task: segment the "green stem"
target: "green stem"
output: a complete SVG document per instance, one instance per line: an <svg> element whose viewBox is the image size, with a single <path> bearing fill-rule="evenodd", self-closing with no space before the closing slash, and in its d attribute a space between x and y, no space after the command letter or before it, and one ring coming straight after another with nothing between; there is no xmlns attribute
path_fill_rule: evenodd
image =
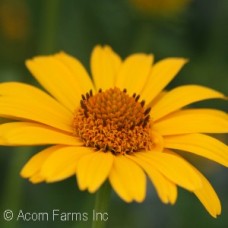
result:
<svg viewBox="0 0 228 228"><path fill-rule="evenodd" d="M106 225L108 220L107 221L109 203L110 199L111 191L111 187L108 181L106 181L101 187L96 194L95 202L95 206L93 210L93 215L92 228L105 228Z"/></svg>
<svg viewBox="0 0 228 228"><path fill-rule="evenodd" d="M19 147L21 148L15 148L13 152L12 151L9 153L14 153L9 165L6 181L4 184L3 197L2 203L1 206L1 212L7 209L9 209L16 213L18 212L21 206L21 204L23 196L23 180L19 176L20 171L23 166L31 155L31 148ZM12 221L7 223L7 227L12 228L17 227L17 222L14 218Z"/></svg>
<svg viewBox="0 0 228 228"><path fill-rule="evenodd" d="M39 44L38 51L42 53L43 54L51 54L49 53L55 51L56 45L56 41L58 26L58 19L60 7L60 1L62 0L43 0L43 7L42 18L40 35L39 40Z"/></svg>

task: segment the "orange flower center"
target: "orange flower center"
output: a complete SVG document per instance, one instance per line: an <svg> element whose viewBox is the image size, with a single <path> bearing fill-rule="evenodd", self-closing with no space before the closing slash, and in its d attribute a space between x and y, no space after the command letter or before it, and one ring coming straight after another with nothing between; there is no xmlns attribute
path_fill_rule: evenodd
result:
<svg viewBox="0 0 228 228"><path fill-rule="evenodd" d="M150 108L144 109L145 100L140 102L139 101L140 96L135 94L132 96L128 96L126 89L122 91L117 88L112 88L102 92L100 89L97 94L93 95L91 91L85 95L82 95L81 106L75 113L73 124L76 136L80 138L84 142L86 146L93 147L99 150L106 151L110 151L115 154L122 154L151 149L153 145L152 135L151 133Z"/></svg>

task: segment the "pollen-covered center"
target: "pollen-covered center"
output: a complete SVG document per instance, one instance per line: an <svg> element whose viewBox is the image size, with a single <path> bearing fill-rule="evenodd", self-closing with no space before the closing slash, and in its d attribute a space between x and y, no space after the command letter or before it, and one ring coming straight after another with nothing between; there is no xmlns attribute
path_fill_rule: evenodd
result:
<svg viewBox="0 0 228 228"><path fill-rule="evenodd" d="M91 91L85 95L82 94L81 107L76 111L73 124L76 135L83 141L86 146L95 148L104 151L110 151L115 154L122 154L134 152L146 149L150 149L153 145L152 138L150 132L151 126L150 115L149 117L150 108L144 108L145 101L139 102L139 95L133 94L133 96L129 96L126 90L121 91L119 88L112 88L102 92L100 89L97 94L93 95Z"/></svg>

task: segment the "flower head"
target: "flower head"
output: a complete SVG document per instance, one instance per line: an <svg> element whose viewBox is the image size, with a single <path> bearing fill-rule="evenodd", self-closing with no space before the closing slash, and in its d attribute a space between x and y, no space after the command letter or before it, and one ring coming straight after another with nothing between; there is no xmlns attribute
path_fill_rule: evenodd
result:
<svg viewBox="0 0 228 228"><path fill-rule="evenodd" d="M21 1L20 4L16 4L12 2L7 1L1 1L0 6L0 30L4 37L9 40L14 41L23 41L27 39L28 37L30 28L29 23L30 18L29 17L29 12L25 2Z"/></svg>
<svg viewBox="0 0 228 228"><path fill-rule="evenodd" d="M62 52L54 55L36 57L30 60L26 61L26 65L33 75L48 93L28 84L16 82L0 83L0 116L13 119L17 121L0 125L0 144L9 146L32 145L52 145L33 156L23 168L21 172L22 177L27 178L34 183L60 181L76 174L79 188L94 193L108 179L116 193L126 202L136 201L141 202L145 199L146 191L146 174L152 182L162 202L174 204L177 197L177 186L183 187L196 195L211 215L215 217L220 214L221 210L220 202L211 185L201 173L172 149L189 152L209 159L228 167L228 151L226 145L205 133L228 133L228 121L227 114L221 111L212 109L182 109L187 105L201 100L219 98L226 98L219 92L199 85L184 85L167 92L163 90L187 61L182 58L168 58L153 64L153 56L145 54L134 54L123 60L108 46L96 46L92 52L91 61L92 80L78 60Z"/></svg>

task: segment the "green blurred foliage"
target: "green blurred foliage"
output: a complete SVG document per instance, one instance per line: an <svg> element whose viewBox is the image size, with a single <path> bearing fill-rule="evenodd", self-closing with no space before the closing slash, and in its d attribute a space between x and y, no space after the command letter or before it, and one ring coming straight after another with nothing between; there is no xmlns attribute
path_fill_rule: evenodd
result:
<svg viewBox="0 0 228 228"><path fill-rule="evenodd" d="M41 54L50 54L62 50L77 57L89 69L90 53L95 44L108 44L123 57L135 52L155 53L156 61L162 58L176 56L186 57L191 60L175 80L170 84L169 88L182 84L199 84L212 87L227 94L228 82L228 42L228 1L224 0L217 1L211 0L194 0L179 14L158 16L144 14L133 7L128 0L115 0L32 0L0 0L0 81L20 81L36 84L24 66L25 59ZM93 208L94 196L78 190L74 178L58 183L33 185L19 177L20 170L23 165L33 153L37 152L42 148L11 148L1 147L0 163L1 167L0 212L0 227L90 227L91 221L74 223L70 222L4 222L2 213L5 209L20 210L31 212L50 212L54 209L59 209L66 212L91 212ZM222 214L217 220L210 217L195 197L190 193L180 189L177 203L173 206L163 205L159 200L151 184L148 184L148 192L146 201L141 204L126 204L113 194L109 214L108 227L145 228L156 227L169 228L196 227L219 228L228 227L228 187L226 169L205 160L189 157L209 178L221 199L223 210ZM212 107L227 110L226 102L218 101L202 102L201 107ZM226 136L221 136L221 140L227 141Z"/></svg>

